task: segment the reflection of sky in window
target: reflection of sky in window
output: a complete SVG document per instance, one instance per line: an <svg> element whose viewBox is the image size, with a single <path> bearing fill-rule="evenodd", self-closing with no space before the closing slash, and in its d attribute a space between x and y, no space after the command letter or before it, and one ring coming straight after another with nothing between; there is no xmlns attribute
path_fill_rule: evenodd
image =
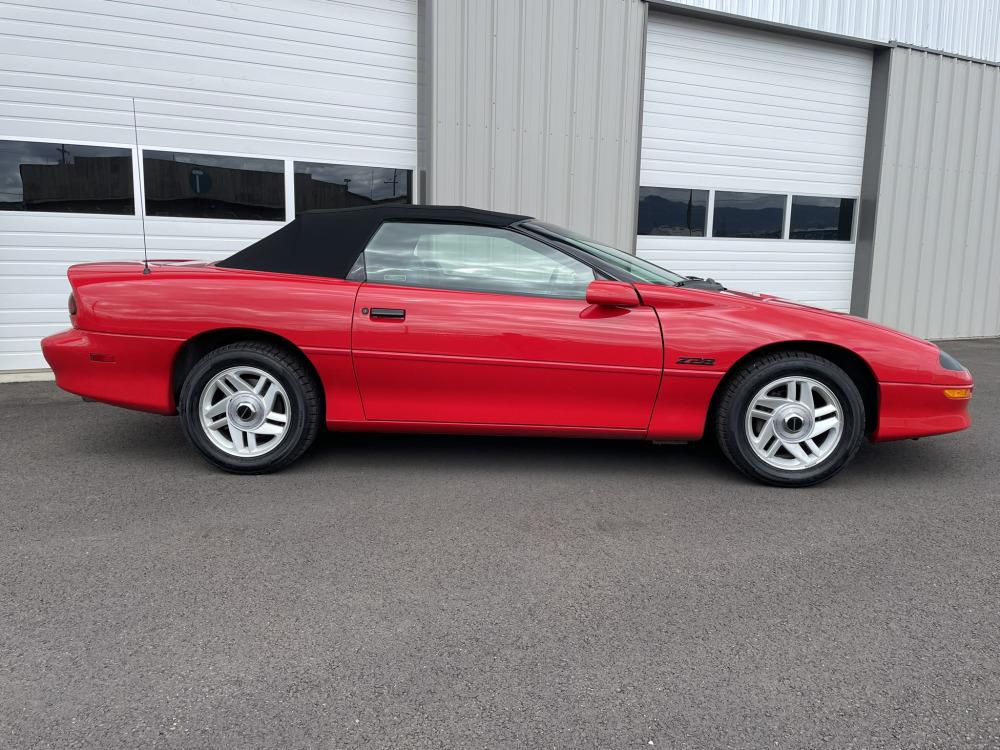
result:
<svg viewBox="0 0 1000 750"><path fill-rule="evenodd" d="M88 146L69 144L13 141L0 141L0 200L20 202L23 190L19 167L23 164L57 164L62 163L73 164L75 156L88 157L117 157L130 155L130 150L123 148Z"/></svg>
<svg viewBox="0 0 1000 750"><path fill-rule="evenodd" d="M751 210L756 209L765 209L785 206L785 196L776 194L741 193L717 191L716 196L716 207L723 207L721 206Z"/></svg>
<svg viewBox="0 0 1000 750"><path fill-rule="evenodd" d="M144 158L163 160L189 164L193 165L231 169L280 173L284 171L284 163L279 160L237 156L229 156L145 150L143 152Z"/></svg>
<svg viewBox="0 0 1000 750"><path fill-rule="evenodd" d="M299 174L308 174L316 181L342 185L346 184L349 192L375 201L407 195L407 170L375 167L295 162L295 172Z"/></svg>
<svg viewBox="0 0 1000 750"><path fill-rule="evenodd" d="M842 200L848 200L837 197L823 197L801 196L794 196L793 201L793 207L802 206L812 206L826 208L833 208L840 209Z"/></svg>

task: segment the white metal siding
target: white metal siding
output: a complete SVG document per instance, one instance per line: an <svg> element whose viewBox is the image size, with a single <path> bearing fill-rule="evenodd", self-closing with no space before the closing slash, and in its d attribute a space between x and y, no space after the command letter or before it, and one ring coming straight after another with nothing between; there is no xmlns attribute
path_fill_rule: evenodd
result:
<svg viewBox="0 0 1000 750"><path fill-rule="evenodd" d="M672 15L653 14L648 23L640 173L640 185L858 198L861 183L872 59L868 50ZM636 246L640 255L682 273L713 277L734 288L770 293L837 310L849 309L854 250L854 242L639 236Z"/></svg>
<svg viewBox="0 0 1000 750"><path fill-rule="evenodd" d="M885 43L892 41L996 62L1000 61L1000 5L994 0L672 0L673 3L807 29Z"/></svg>
<svg viewBox="0 0 1000 750"><path fill-rule="evenodd" d="M876 320L928 338L1000 336L1000 138L1000 68L902 48L892 51L873 258L869 315Z"/></svg>
<svg viewBox="0 0 1000 750"><path fill-rule="evenodd" d="M132 102L134 96L139 143L144 148L320 161L414 169L416 165L417 0L242 0L175 0L116 2L105 0L35 0L29 5L0 2L0 138L135 147ZM139 217L0 212L0 370L44 368L37 339L66 325L66 269L71 263L109 258L142 258L142 231ZM148 217L145 223L150 257L221 258L276 228L276 223Z"/></svg>

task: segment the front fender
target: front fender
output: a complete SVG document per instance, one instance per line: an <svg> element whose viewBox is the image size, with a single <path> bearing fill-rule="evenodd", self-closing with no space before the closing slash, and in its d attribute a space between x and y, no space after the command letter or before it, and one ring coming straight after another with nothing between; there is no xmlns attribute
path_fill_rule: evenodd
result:
<svg viewBox="0 0 1000 750"><path fill-rule="evenodd" d="M660 317L664 338L664 378L649 428L650 439L700 439L712 401L721 381L744 359L763 350L828 347L844 351L857 358L871 374L879 391L889 384L972 385L968 374L946 369L940 364L938 347L928 342L856 317L804 306L778 299L734 292L713 292L694 289L637 285L644 304L652 305ZM878 423L888 414L880 405Z"/></svg>

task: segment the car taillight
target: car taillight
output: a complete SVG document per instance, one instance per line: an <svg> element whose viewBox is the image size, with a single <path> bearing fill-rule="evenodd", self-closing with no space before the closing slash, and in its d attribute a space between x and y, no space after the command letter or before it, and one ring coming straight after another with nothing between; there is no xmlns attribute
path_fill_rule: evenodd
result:
<svg viewBox="0 0 1000 750"><path fill-rule="evenodd" d="M70 317L76 316L77 312L77 306L74 294L70 293L68 300L68 309Z"/></svg>

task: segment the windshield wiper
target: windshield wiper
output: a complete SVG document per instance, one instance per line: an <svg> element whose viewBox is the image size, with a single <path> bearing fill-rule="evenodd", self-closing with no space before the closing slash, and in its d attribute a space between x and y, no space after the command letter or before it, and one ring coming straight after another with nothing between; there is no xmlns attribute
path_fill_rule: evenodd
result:
<svg viewBox="0 0 1000 750"><path fill-rule="evenodd" d="M713 290L726 290L723 285L711 278L704 278L693 276L686 276L675 284L676 287L688 287Z"/></svg>

